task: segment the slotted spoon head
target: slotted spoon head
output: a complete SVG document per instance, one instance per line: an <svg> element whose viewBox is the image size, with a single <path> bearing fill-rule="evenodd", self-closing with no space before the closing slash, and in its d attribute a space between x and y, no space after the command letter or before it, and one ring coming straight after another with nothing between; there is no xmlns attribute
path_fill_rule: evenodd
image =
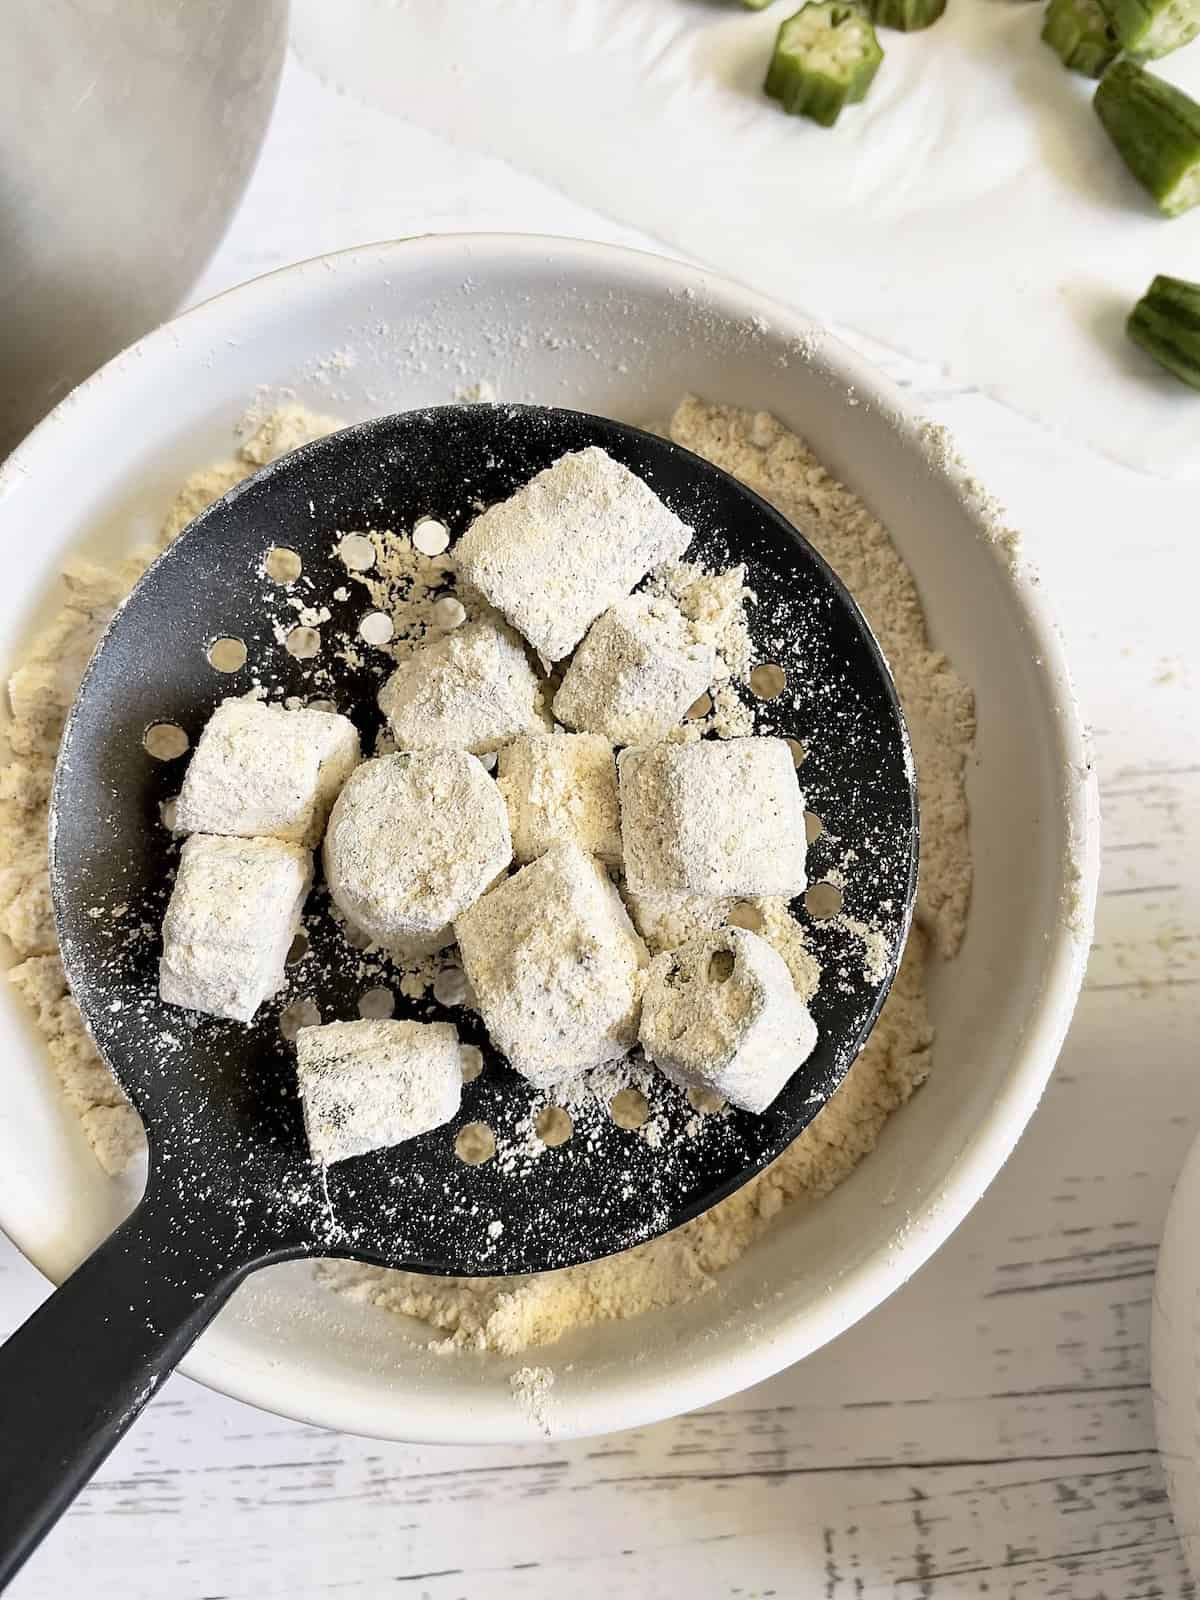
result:
<svg viewBox="0 0 1200 1600"><path fill-rule="evenodd" d="M730 1193L780 1153L822 1108L860 1049L888 991L907 930L916 883L917 820L914 772L900 709L884 659L848 592L799 531L726 474L664 439L593 416L545 408L480 405L431 409L367 422L304 447L235 488L204 512L148 571L100 641L65 733L53 795L51 873L65 968L89 1030L146 1124L156 1177L186 1196L198 1225L207 1217L252 1254L338 1253L416 1271L465 1275L543 1271L601 1257L678 1226ZM160 819L160 806L179 789L184 761L156 762L142 745L149 726L174 723L195 743L218 702L262 685L272 699L328 700L354 720L369 753L381 723L375 694L394 663L368 646L338 653L372 603L336 553L346 531L411 528L421 516L438 517L457 538L481 507L506 497L565 452L596 444L640 476L696 533L687 558L712 568L746 563L756 659L786 668L786 692L758 708L759 731L796 739L806 750L800 784L825 829L810 847L810 881L843 862L844 915L880 929L872 961L843 919L815 921L795 905L825 977L811 1005L820 1043L767 1112L698 1117L682 1090L654 1081L651 1132L617 1126L602 1098L574 1108L575 1136L551 1149L529 1133L539 1097L491 1047L474 1013L403 996L394 975L349 946L319 887L305 916L312 950L291 972L289 987L247 1026L167 1007L157 997L159 934L176 848ZM280 1034L281 1010L301 997L314 1003L323 1021L355 1019L364 989L392 986L397 1017L449 1018L486 1059L454 1122L402 1145L336 1164L325 1177L310 1163L295 1085L293 1046ZM327 611L317 657L296 660L281 639L301 619L292 600ZM455 1134L472 1121L490 1126L500 1153L482 1166L458 1158ZM288 590L263 577L265 553L281 545L301 555L304 576ZM245 642L246 666L231 675L213 670L208 648L221 637Z"/></svg>

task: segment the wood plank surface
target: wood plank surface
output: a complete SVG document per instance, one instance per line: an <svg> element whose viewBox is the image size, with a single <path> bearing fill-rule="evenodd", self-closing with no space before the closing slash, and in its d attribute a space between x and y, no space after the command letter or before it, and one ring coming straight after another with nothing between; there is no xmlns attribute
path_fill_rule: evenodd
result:
<svg viewBox="0 0 1200 1600"><path fill-rule="evenodd" d="M976 472L1010 508L1057 604L1093 732L1107 827L1098 935L1081 1008L1042 1108L995 1186L936 1259L875 1314L799 1367L712 1410L600 1440L500 1449L395 1446L298 1427L173 1379L9 1592L18 1600L317 1600L564 1600L788 1597L793 1600L942 1600L983 1594L1025 1600L1144 1600L1192 1595L1154 1446L1147 1337L1155 1256L1173 1180L1200 1121L1200 884L1200 763L1195 706L1200 525L1195 488L1142 479L1072 447L976 394L872 349L957 436ZM210 291L282 261L367 238L441 227L510 226L629 240L628 231L521 175L397 122L381 146L379 119L310 79L294 63L251 197L202 286ZM0 1240L0 1332L16 1326L45 1290L37 1274ZM292 199L302 178L310 214L298 216ZM378 186L399 167L404 191Z"/></svg>

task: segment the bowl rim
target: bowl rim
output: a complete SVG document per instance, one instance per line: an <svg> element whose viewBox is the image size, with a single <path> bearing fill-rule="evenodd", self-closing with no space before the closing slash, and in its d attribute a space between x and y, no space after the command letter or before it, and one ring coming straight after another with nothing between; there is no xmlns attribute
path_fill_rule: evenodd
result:
<svg viewBox="0 0 1200 1600"><path fill-rule="evenodd" d="M672 1385L626 1370L619 1417L605 1388L572 1397L570 1414L550 1419L554 1438L567 1439L645 1425L695 1409L759 1383L829 1342L889 1297L945 1242L991 1185L1035 1110L1055 1064L1081 988L1090 943L1099 878L1099 807L1096 781L1058 627L1033 567L998 548L990 508L962 461L930 438L929 424L900 388L821 324L729 277L681 260L615 245L539 234L479 232L417 235L360 245L295 262L233 286L164 323L118 354L63 399L0 465L0 501L25 477L51 466L61 446L56 433L71 413L118 377L130 361L208 335L213 341L231 310L241 319L259 303L299 298L308 282L331 271L395 262L407 270L423 251L437 267L466 252L487 252L489 264L553 257L566 269L610 265L613 276L663 292L691 292L747 321L760 319L805 350L866 404L884 412L901 441L947 484L984 546L1021 617L1043 703L1048 707L1068 848L1062 853L1060 892L1073 914L1057 919L1043 951L1041 987L1009 1069L986 1117L963 1144L934 1192L910 1213L892 1247L847 1269L815 1304L780 1310L768 1333L739 1352L695 1357L680 1366ZM238 1364L222 1351L210 1353L202 1340L178 1369L211 1389L293 1420L373 1437L459 1445L543 1438L543 1430L511 1404L491 1418L479 1394L457 1407L413 1403L400 1436L388 1422L392 1410L343 1381L298 1390L288 1372L260 1359ZM0 1225L33 1266L58 1283L39 1241L0 1218Z"/></svg>

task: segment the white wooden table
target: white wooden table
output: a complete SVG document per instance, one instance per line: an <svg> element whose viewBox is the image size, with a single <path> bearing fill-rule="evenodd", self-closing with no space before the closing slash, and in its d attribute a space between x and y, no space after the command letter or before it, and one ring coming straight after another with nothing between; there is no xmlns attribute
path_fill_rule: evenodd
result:
<svg viewBox="0 0 1200 1600"><path fill-rule="evenodd" d="M1200 757L1193 697L1200 656L1192 614L1200 576L1198 491L1142 479L1068 446L978 395L873 351L958 438L970 461L1012 512L1058 604L1094 737L1108 829L1097 945L1079 1016L1042 1108L1001 1178L942 1253L875 1315L802 1365L716 1408L651 1428L579 1444L474 1450L382 1444L290 1424L173 1379L9 1592L21 1600L176 1600L412 1596L414 1600L598 1600L602 1597L895 1597L1008 1596L1119 1600L1192 1595L1166 1501L1152 1427L1147 1335L1156 1247L1173 1181L1200 1118L1196 1041L1200 1012ZM532 179L333 93L291 63L263 162L243 209L197 297L292 259L373 238L477 227L569 233L654 246ZM46 1291L41 1278L0 1238L0 1334L15 1326Z"/></svg>

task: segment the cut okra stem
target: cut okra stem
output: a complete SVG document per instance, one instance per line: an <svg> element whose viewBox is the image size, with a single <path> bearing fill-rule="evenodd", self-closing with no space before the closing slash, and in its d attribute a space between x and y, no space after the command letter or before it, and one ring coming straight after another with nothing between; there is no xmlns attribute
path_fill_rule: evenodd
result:
<svg viewBox="0 0 1200 1600"><path fill-rule="evenodd" d="M870 19L856 7L836 0L811 0L781 24L764 85L765 93L778 100L787 112L808 117L826 127L834 125L844 105L862 101L884 56Z"/></svg>
<svg viewBox="0 0 1200 1600"><path fill-rule="evenodd" d="M1200 390L1200 284L1164 275L1158 275L1130 313L1126 326L1129 338L1146 352L1159 364L1194 389Z"/></svg>
<svg viewBox="0 0 1200 1600"><path fill-rule="evenodd" d="M1160 58L1188 43L1200 33L1200 0L1104 0L1104 6L1121 48L1129 53L1145 58Z"/></svg>
<svg viewBox="0 0 1200 1600"><path fill-rule="evenodd" d="M876 25L904 32L917 31L929 27L945 13L947 0L862 0L864 7Z"/></svg>
<svg viewBox="0 0 1200 1600"><path fill-rule="evenodd" d="M1099 78L1120 52L1120 45L1099 0L1050 0L1045 15L1041 37L1058 55L1067 68L1093 78Z"/></svg>
<svg viewBox="0 0 1200 1600"><path fill-rule="evenodd" d="M1155 199L1162 213L1172 218L1200 203L1200 105L1189 96L1127 60L1118 60L1106 71L1097 88L1093 103L1101 122L1131 173Z"/></svg>

